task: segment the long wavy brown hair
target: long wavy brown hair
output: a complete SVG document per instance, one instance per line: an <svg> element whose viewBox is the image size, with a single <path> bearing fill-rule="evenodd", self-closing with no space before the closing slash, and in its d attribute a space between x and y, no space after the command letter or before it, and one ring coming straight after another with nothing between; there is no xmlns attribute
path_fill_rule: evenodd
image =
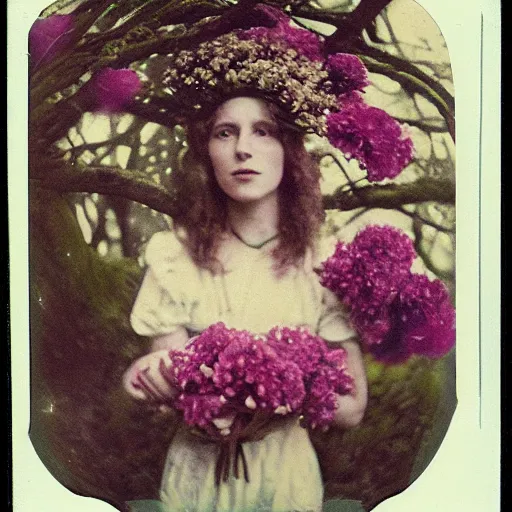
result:
<svg viewBox="0 0 512 512"><path fill-rule="evenodd" d="M227 214L227 197L217 183L209 155L208 144L215 117L214 113L197 120L187 126L187 147L177 169L172 174L170 182L181 210L173 218L175 226L183 228L186 234L183 240L196 264L218 273L222 268L216 256L221 235L228 229ZM279 206L279 243L272 253L276 270L285 270L290 266L298 263L304 256L307 249L313 245L325 216L320 189L320 170L316 161L309 155L304 145L304 133L287 121L279 107L268 101L267 105L279 128L279 137L284 149L284 169L283 178L278 188Z"/></svg>

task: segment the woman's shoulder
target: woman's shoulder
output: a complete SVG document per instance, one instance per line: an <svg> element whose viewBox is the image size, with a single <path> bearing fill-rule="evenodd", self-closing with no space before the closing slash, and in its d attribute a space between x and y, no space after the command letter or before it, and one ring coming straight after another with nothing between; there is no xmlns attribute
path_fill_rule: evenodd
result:
<svg viewBox="0 0 512 512"><path fill-rule="evenodd" d="M328 259L334 252L337 244L339 240L334 235L322 233L315 241L310 251L312 264L314 268L318 267L321 263Z"/></svg>
<svg viewBox="0 0 512 512"><path fill-rule="evenodd" d="M177 231L168 229L164 231L156 232L150 239L144 252L144 258L146 265L151 267L161 265L166 263L187 262L192 261L184 244L184 235Z"/></svg>

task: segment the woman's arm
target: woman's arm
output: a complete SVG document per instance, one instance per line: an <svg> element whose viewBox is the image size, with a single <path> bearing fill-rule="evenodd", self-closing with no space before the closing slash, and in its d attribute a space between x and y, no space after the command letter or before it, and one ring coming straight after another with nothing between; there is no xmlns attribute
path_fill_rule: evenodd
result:
<svg viewBox="0 0 512 512"><path fill-rule="evenodd" d="M342 428L349 428L357 426L362 420L366 409L368 398L368 390L366 374L360 346L356 339L351 339L341 343L342 347L347 351L347 370L354 380L354 386L352 392L346 395L338 395L337 400L338 407L335 414L334 424Z"/></svg>
<svg viewBox="0 0 512 512"><path fill-rule="evenodd" d="M184 327L178 327L178 329L172 333L156 337L152 339L151 348L150 352L134 361L123 376L122 383L124 388L133 398L141 400L151 400L157 402L166 402L176 394L176 390L170 385L162 375L159 366L163 363L166 368L170 368L171 362L169 355L169 350L183 350L188 340L188 333Z"/></svg>

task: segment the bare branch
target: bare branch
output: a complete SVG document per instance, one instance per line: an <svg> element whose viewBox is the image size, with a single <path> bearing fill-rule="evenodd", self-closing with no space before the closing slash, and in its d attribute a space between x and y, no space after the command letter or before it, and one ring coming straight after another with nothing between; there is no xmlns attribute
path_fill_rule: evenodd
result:
<svg viewBox="0 0 512 512"><path fill-rule="evenodd" d="M294 6L291 7L291 16L324 23L335 27L343 21L348 15L347 13L341 13L334 11L328 11L321 9L312 7L307 5ZM313 29L308 27L309 31Z"/></svg>
<svg viewBox="0 0 512 512"><path fill-rule="evenodd" d="M452 281L454 278L454 271L443 271L435 265L431 256L424 248L422 231L423 225L419 219L414 219L413 223L414 245L416 252L420 257L428 269L441 279L445 281Z"/></svg>
<svg viewBox="0 0 512 512"><path fill-rule="evenodd" d="M416 119L404 118L397 116L393 116L397 121L402 124L407 124L418 128L427 133L447 133L448 129L446 125L441 118L420 119Z"/></svg>
<svg viewBox="0 0 512 512"><path fill-rule="evenodd" d="M370 211L372 209L370 208L363 208L353 214L349 219L345 221L345 225L348 225L352 223L359 218Z"/></svg>
<svg viewBox="0 0 512 512"><path fill-rule="evenodd" d="M88 51L93 52L100 51L105 43L121 40L133 29L138 26L144 26L153 31L163 26L185 24L190 25L203 19L215 16L219 16L229 8L227 4L214 0L175 0L171 1L165 0L154 0L147 3L124 16L125 21L110 30L97 34L91 34L86 40L83 46Z"/></svg>
<svg viewBox="0 0 512 512"><path fill-rule="evenodd" d="M151 180L145 172L121 169L116 167L89 167L83 163L77 162L76 164L59 162L59 167L52 166L50 160L45 169L40 169L32 183L61 192L92 192L122 197L138 202L172 217L179 205L175 204L173 193L161 185ZM341 188L331 195L324 197L324 208L345 211L354 210L361 207L395 209L400 209L403 205L431 201L454 204L455 198L454 184L448 180L435 180L422 178L413 183L407 184L370 185L358 188L354 191Z"/></svg>
<svg viewBox="0 0 512 512"><path fill-rule="evenodd" d="M72 154L76 155L88 150L93 151L103 147L111 147L115 145L121 145L124 143L130 143L133 135L140 131L145 122L139 119L135 119L131 126L126 131L106 140L94 143L85 143L78 146L74 146L69 150Z"/></svg>
<svg viewBox="0 0 512 512"><path fill-rule="evenodd" d="M221 17L203 20L190 27L185 34L163 33L154 39L130 45L116 55L102 57L94 67L99 68L109 65L119 67L140 60L154 54L166 54L174 52L179 49L189 48L195 46L204 41L209 40L238 28L247 28L253 25L255 19L251 17L251 11L257 4L257 0L241 0L238 4L228 10Z"/></svg>
<svg viewBox="0 0 512 512"><path fill-rule="evenodd" d="M333 153L325 153L322 158L326 157L330 157L342 172L346 180L350 190L354 191L354 193L357 193L357 189L356 184L350 177L347 172L344 165L342 163ZM346 185L342 186L345 187Z"/></svg>
<svg viewBox="0 0 512 512"><path fill-rule="evenodd" d="M454 230L443 226L423 217L417 211L411 212L406 210L406 209L402 207L397 209L404 214L417 221L425 225L432 227L438 231L445 233L452 234L454 233Z"/></svg>
<svg viewBox="0 0 512 512"><path fill-rule="evenodd" d="M153 15L166 3L173 6L174 2L166 2L166 0L154 0L141 6L137 7L118 19L116 25L124 18L126 20L113 29L103 31L99 34L89 34L86 38L83 45L86 50L93 51L100 48L106 42L115 40L120 38L140 23L150 21Z"/></svg>

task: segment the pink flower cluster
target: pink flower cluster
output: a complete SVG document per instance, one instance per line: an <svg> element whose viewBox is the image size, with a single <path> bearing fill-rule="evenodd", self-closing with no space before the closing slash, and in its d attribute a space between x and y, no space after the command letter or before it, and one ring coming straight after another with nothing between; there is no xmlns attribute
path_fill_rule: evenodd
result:
<svg viewBox="0 0 512 512"><path fill-rule="evenodd" d="M397 121L384 111L378 108L369 106L360 101L351 101L339 111L329 115L327 119L327 134L331 143L343 152L348 159L354 158L358 160L362 168L367 170L368 181L378 181L388 178L394 178L409 164L413 156L413 145L412 140L404 135L401 125Z"/></svg>
<svg viewBox="0 0 512 512"><path fill-rule="evenodd" d="M380 360L391 363L404 361L412 355L417 354L432 358L439 358L446 354L453 348L455 340L455 311L451 303L445 287L440 280L430 281L425 275L411 274L403 286L398 297L391 305L389 309L389 322L391 329L381 342L373 347L373 353Z"/></svg>
<svg viewBox="0 0 512 512"><path fill-rule="evenodd" d="M222 322L211 326L189 344L185 351L170 351L172 365L166 372L162 366L163 375L179 392L172 405L183 413L184 420L188 425L199 427L216 438L230 435L229 428L219 430L214 421L224 418L237 417L237 424L248 425L256 412L267 415L270 419L276 415L303 414L307 424L313 428L317 426L326 427L333 419L336 406L336 393L350 392L353 379L346 373L345 360L345 351L341 349L329 352L324 342L304 329L299 330L274 328L265 336L255 336L248 332L227 328Z"/></svg>
<svg viewBox="0 0 512 512"><path fill-rule="evenodd" d="M302 371L302 377L305 387L306 395L302 405L302 413L307 423L311 428L326 427L333 421L336 408L336 395L348 394L353 389L353 381L351 377L346 371L346 353L344 349L329 350L324 341L303 328L295 329L276 327L269 332L267 342L282 359L289 359L296 363Z"/></svg>
<svg viewBox="0 0 512 512"><path fill-rule="evenodd" d="M288 48L296 50L297 54L305 57L313 61L319 61L323 60L322 53L321 41L314 33L304 29L300 29L293 27L290 23L290 19L279 10L267 5L260 8L270 20L277 22L274 27L255 27L239 33L239 38L243 40L253 40L261 43L270 44L283 44Z"/></svg>
<svg viewBox="0 0 512 512"><path fill-rule="evenodd" d="M68 48L73 39L73 34L75 27L74 17L71 15L53 15L46 18L37 19L32 26L29 33L29 47L31 62L33 69L44 63L48 62L61 52Z"/></svg>
<svg viewBox="0 0 512 512"><path fill-rule="evenodd" d="M142 84L136 72L129 69L121 69L103 68L95 73L89 81L78 93L82 100L82 104L92 111L108 113L122 112L140 90ZM39 66L48 62L67 49L73 41L75 26L75 17L71 15L53 15L46 18L36 20L31 28L29 36L29 44L33 70Z"/></svg>
<svg viewBox="0 0 512 512"><path fill-rule="evenodd" d="M113 113L122 112L127 105L131 102L136 94L140 91L142 84L136 72L129 69L121 69L103 68L94 74L87 84L84 87L80 93L88 97L90 108L93 111L107 113Z"/></svg>
<svg viewBox="0 0 512 512"><path fill-rule="evenodd" d="M329 55L326 61L326 67L329 73L329 78L332 82L332 92L337 95L345 95L353 91L361 91L370 84L367 71L360 59L356 55L338 53L333 55Z"/></svg>
<svg viewBox="0 0 512 512"><path fill-rule="evenodd" d="M455 312L446 289L440 280L430 281L427 276L411 273L411 267L415 254L412 242L402 231L388 226L369 226L360 232L350 244L338 243L334 254L323 263L319 272L321 284L335 293L348 308L352 323L361 336L364 346L379 360L390 363L401 362L416 354L434 358L441 357L451 350L455 341Z"/></svg>
<svg viewBox="0 0 512 512"><path fill-rule="evenodd" d="M265 15L276 24L271 27L256 27L239 33L239 38L296 50L297 54L320 64L323 72L327 72L327 79L321 84L324 91L337 97L338 109L327 114L327 136L331 144L345 153L348 159L356 158L363 169L367 170L368 180L373 182L396 177L413 159L413 144L398 122L383 110L364 104L361 94L370 83L367 70L361 60L355 55L340 53L330 55L325 59L323 55L323 40L313 32L292 26L288 17L279 10L268 6L264 6Z"/></svg>

